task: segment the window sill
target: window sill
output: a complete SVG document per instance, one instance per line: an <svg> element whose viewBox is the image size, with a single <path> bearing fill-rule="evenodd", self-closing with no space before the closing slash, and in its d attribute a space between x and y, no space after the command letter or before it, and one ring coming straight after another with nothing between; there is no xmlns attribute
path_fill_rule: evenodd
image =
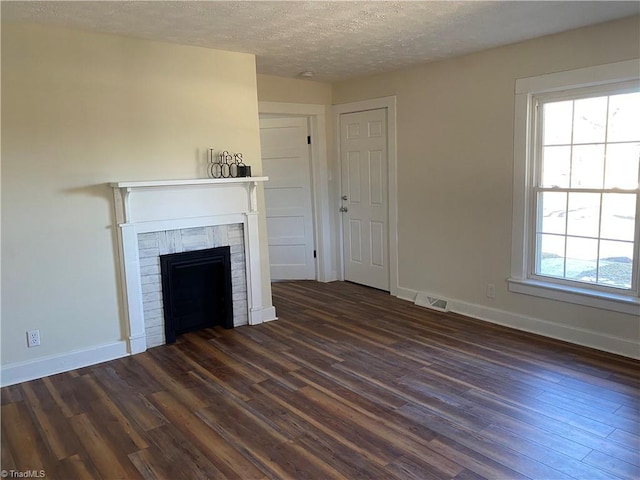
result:
<svg viewBox="0 0 640 480"><path fill-rule="evenodd" d="M638 297L594 291L587 289L554 284L540 281L527 279L508 278L509 291L516 293L520 293L550 299L586 306L598 308L633 315L640 315L640 300Z"/></svg>

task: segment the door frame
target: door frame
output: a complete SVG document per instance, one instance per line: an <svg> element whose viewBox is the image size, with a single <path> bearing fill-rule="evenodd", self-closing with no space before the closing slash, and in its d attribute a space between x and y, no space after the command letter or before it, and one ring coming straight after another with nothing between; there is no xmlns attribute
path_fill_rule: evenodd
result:
<svg viewBox="0 0 640 480"><path fill-rule="evenodd" d="M334 105L332 110L334 122L335 153L338 164L338 171L342 172L342 158L340 144L341 114L361 112L369 110L386 109L387 113L387 144L388 166L388 230L389 280L390 294L397 297L399 293L398 262L398 240L397 236L398 224L397 185L397 155L396 120L397 116L396 107L397 100L395 96L390 96L343 104ZM342 224L339 220L339 250L340 280L344 280L344 233ZM339 174L339 195L342 195L342 178Z"/></svg>
<svg viewBox="0 0 640 480"><path fill-rule="evenodd" d="M309 132L312 139L310 152L311 158L312 215L316 253L316 277L319 282L329 282L337 279L337 273L332 267L332 260L331 219L329 205L329 173L327 157L326 109L325 105L270 102L260 101L258 107L259 114L284 117L298 116L307 118L309 123Z"/></svg>

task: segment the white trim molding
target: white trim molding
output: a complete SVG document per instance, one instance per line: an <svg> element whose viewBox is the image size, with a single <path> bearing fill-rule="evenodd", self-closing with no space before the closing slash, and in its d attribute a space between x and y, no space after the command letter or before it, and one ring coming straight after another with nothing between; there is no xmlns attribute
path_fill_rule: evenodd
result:
<svg viewBox="0 0 640 480"><path fill-rule="evenodd" d="M640 298L635 294L599 291L594 288L583 288L579 285L565 285L560 281L547 281L532 274L530 257L533 247L534 200L532 191L535 164L532 133L535 119L535 97L563 91L598 87L632 81L636 82L640 81L640 59L625 61L519 79L515 83L514 150L511 273L507 281L511 292L529 295L623 313L640 317Z"/></svg>
<svg viewBox="0 0 640 480"><path fill-rule="evenodd" d="M333 261L335 257L333 245L332 227L329 197L329 183L332 177L328 164L327 150L326 109L325 105L269 102L259 102L259 111L260 115L293 116L304 117L308 118L311 138L312 190L313 199L314 231L317 256L317 280L321 282L328 282L337 280L337 272Z"/></svg>
<svg viewBox="0 0 640 480"><path fill-rule="evenodd" d="M388 229L390 278L389 283L391 295L399 296L398 253L398 233L397 170L397 100L395 96L388 96L379 98L337 105L333 106L335 149L336 159L340 159L340 115L350 113L379 109L387 109L387 130L388 140L387 144L388 156L388 192L389 196L388 205ZM339 222L340 228L340 252L339 259L341 267L340 279L344 279L341 223Z"/></svg>
<svg viewBox="0 0 640 480"><path fill-rule="evenodd" d="M640 349L637 341L621 337L617 337L600 332L566 325L521 314L515 313L454 299L448 299L448 311L490 323L500 325L518 330L543 336L631 358L640 359ZM413 302L419 292L405 288L401 288L398 295L401 299ZM428 293L429 296L441 298L438 294Z"/></svg>
<svg viewBox="0 0 640 480"><path fill-rule="evenodd" d="M271 306L267 307L253 308L252 311L252 318L255 320L256 324L264 323L267 322L277 320L276 312L275 307Z"/></svg>
<svg viewBox="0 0 640 480"><path fill-rule="evenodd" d="M129 353L134 354L145 351L147 347L141 278L140 256L138 249L138 234L194 227L205 227L238 223L243 226L248 324L253 325L276 319L275 310L271 303L271 298L266 298L262 290L262 265L260 251L256 189L268 177L251 177L239 179L205 179L112 183L117 224L119 228L118 241L123 300Z"/></svg>
<svg viewBox="0 0 640 480"><path fill-rule="evenodd" d="M633 315L640 315L640 298L626 295L618 295L557 284L552 285L547 282L543 282L529 279L523 280L512 278L508 278L508 288L511 292L524 294L581 305Z"/></svg>
<svg viewBox="0 0 640 480"><path fill-rule="evenodd" d="M88 366L124 357L129 355L127 341L119 341L112 343L81 350L73 351L57 355L46 356L32 360L3 365L1 371L0 385L3 387L48 376Z"/></svg>

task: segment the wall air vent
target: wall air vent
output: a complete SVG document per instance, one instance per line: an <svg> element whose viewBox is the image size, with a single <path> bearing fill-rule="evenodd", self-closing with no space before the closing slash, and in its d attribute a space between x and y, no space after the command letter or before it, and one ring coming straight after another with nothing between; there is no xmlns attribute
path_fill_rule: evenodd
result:
<svg viewBox="0 0 640 480"><path fill-rule="evenodd" d="M416 305L424 307L443 312L449 312L449 307L447 300L431 296L424 293L417 293L414 303Z"/></svg>

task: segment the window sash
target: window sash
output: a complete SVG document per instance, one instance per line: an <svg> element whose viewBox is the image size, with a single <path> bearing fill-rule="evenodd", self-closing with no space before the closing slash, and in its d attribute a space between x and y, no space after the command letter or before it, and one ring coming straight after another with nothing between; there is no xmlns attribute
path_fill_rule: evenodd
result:
<svg viewBox="0 0 640 480"><path fill-rule="evenodd" d="M531 96L532 107L531 137L531 152L532 166L531 184L529 188L531 212L529 218L531 223L527 227L529 232L528 247L526 254L528 269L527 278L534 280L591 290L638 297L639 292L640 248L640 182L637 188L630 189L622 188L595 188L542 186L543 150L543 118L542 111L545 103L575 100L635 92L639 91L637 82L622 82L620 83L563 91ZM589 193L600 194L600 208L602 208L602 195L609 193L624 193L636 195L636 207L631 288L612 287L596 283L566 279L566 269L562 277L544 275L537 272L540 252L537 237L539 233L541 206L539 200L542 192ZM592 143L605 146L625 143L638 143L634 142L607 142L606 136L604 141ZM609 239L602 237L599 225L598 236L586 237L600 241ZM588 145L573 143L573 125L572 128L572 142L565 145L570 147ZM565 238L578 236L569 234L565 231L561 236ZM598 272L600 268L598 259L596 259Z"/></svg>
<svg viewBox="0 0 640 480"><path fill-rule="evenodd" d="M612 90L612 86L619 87L626 85L636 89L640 88L639 58L635 59L562 71L516 79L514 89L513 190L511 236L511 259L510 274L507 281L509 291L518 294L609 311L637 317L640 311L640 296L615 292L604 292L597 289L589 288L585 284L577 285L565 285L546 278L538 280L529 276L530 272L529 261L531 249L531 230L535 225L532 220L534 213L532 206L533 197L534 157L535 99L566 97L568 92L584 93L591 89Z"/></svg>

